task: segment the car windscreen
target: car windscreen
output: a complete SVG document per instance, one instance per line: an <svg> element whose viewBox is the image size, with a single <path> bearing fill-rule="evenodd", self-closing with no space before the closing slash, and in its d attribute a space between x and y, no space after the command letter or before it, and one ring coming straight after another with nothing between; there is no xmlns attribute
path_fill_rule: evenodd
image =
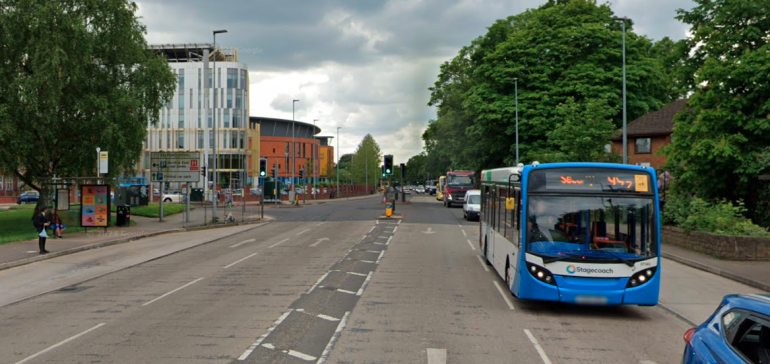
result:
<svg viewBox="0 0 770 364"><path fill-rule="evenodd" d="M467 203L471 205L476 205L480 204L480 195L473 194L475 195L470 195L467 200Z"/></svg>

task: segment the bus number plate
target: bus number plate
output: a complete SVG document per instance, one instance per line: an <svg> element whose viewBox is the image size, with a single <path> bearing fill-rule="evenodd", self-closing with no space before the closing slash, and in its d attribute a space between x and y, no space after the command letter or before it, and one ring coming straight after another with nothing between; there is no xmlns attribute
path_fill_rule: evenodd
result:
<svg viewBox="0 0 770 364"><path fill-rule="evenodd" d="M599 305L603 305L607 304L607 297L603 296L577 296L576 299L576 303L580 304Z"/></svg>

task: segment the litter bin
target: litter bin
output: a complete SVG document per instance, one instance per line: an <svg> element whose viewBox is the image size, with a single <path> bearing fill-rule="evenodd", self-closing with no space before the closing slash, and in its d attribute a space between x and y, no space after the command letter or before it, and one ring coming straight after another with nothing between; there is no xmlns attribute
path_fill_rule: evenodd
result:
<svg viewBox="0 0 770 364"><path fill-rule="evenodd" d="M126 205L117 207L116 226L121 227L126 227L130 226L130 206Z"/></svg>

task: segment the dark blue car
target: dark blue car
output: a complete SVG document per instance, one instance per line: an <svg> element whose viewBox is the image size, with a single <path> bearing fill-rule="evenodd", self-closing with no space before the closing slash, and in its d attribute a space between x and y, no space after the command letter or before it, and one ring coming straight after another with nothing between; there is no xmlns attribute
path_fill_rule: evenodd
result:
<svg viewBox="0 0 770 364"><path fill-rule="evenodd" d="M685 333L684 338L686 344L682 364L723 363L728 364L737 363L770 364L770 295L747 294L745 295L731 295L725 296L721 304L708 320L696 328L692 328Z"/></svg>
<svg viewBox="0 0 770 364"><path fill-rule="evenodd" d="M19 205L23 204L38 203L39 199L39 192L35 191L26 191L28 192L24 192L18 197L17 202L18 206Z"/></svg>

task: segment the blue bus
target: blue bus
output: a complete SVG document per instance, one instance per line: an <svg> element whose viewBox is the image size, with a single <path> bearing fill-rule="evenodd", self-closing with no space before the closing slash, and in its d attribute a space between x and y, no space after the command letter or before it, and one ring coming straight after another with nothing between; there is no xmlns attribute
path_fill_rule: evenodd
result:
<svg viewBox="0 0 770 364"><path fill-rule="evenodd" d="M657 306L659 300L660 280L660 223L655 171L650 168L630 165L599 163L564 163L542 164L535 162L531 165L483 170L481 176L480 249L487 261L505 281L511 292L519 298L580 304Z"/></svg>

